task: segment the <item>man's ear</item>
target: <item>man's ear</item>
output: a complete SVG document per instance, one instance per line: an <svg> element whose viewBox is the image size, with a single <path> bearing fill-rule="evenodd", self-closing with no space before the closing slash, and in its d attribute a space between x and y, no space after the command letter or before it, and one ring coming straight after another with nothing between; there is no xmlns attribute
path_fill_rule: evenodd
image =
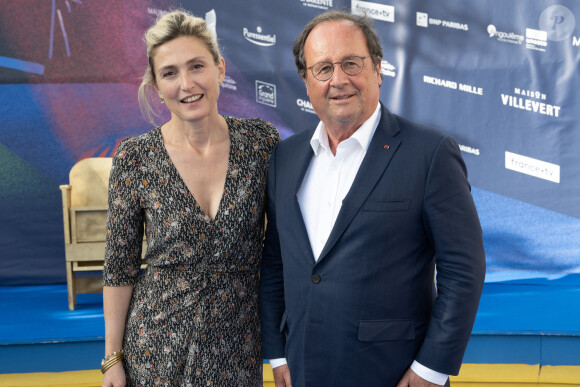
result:
<svg viewBox="0 0 580 387"><path fill-rule="evenodd" d="M309 82L307 77L303 77L302 79L304 82L306 89L307 94L309 97Z"/></svg>

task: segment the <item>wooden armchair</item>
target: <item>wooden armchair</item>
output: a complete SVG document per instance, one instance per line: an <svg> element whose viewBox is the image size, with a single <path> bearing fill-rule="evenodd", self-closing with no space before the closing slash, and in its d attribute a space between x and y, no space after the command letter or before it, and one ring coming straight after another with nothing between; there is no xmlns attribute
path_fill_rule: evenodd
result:
<svg viewBox="0 0 580 387"><path fill-rule="evenodd" d="M69 176L69 184L60 186L62 197L66 266L68 298L68 305L70 310L74 310L76 305L76 294L81 293L97 293L102 292L102 272L104 260L107 208L108 182L113 158L88 158L80 161L72 167ZM79 272L85 272L84 275L78 276Z"/></svg>
<svg viewBox="0 0 580 387"><path fill-rule="evenodd" d="M104 259L107 209L107 188L112 162L112 158L88 158L80 161L73 166L69 175L69 184L60 186L62 197L67 282L68 298L68 304L70 311L75 309L77 293L97 293L102 291L102 277L93 275L77 277L77 272L102 271Z"/></svg>

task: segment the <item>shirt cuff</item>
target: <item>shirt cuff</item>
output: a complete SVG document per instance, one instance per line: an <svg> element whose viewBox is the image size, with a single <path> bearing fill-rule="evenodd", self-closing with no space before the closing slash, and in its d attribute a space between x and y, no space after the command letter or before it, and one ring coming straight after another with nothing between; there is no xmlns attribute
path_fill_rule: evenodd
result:
<svg viewBox="0 0 580 387"><path fill-rule="evenodd" d="M436 371L430 369L424 366L416 361L414 361L410 367L417 375L426 380L432 383L439 385L444 385L448 379L449 375L440 373Z"/></svg>
<svg viewBox="0 0 580 387"><path fill-rule="evenodd" d="M269 362L272 368L273 369L283 365L287 364L287 362L286 358L277 358L275 359L270 359Z"/></svg>

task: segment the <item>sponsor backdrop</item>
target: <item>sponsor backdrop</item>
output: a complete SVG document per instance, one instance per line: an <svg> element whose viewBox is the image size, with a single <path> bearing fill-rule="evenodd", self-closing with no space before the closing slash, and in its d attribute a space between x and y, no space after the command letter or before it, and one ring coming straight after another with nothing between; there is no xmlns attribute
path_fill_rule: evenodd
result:
<svg viewBox="0 0 580 387"><path fill-rule="evenodd" d="M65 283L63 231L59 185L68 183L68 170L82 158L111 156L120 140L152 129L139 112L136 93L146 60L142 34L159 13L181 6L208 20L216 31L226 61L227 77L222 87L219 105L221 113L244 117L262 117L276 125L284 138L318 123L302 82L297 76L291 52L293 41L304 25L321 11L346 8L372 17L385 49L381 101L395 113L453 134L461 146L483 226L488 263L487 281L551 279L580 271L580 103L578 90L580 86L580 4L577 0L433 1L257 0L249 2L232 1L110 0L106 2L86 0L0 1L0 259L0 285Z"/></svg>

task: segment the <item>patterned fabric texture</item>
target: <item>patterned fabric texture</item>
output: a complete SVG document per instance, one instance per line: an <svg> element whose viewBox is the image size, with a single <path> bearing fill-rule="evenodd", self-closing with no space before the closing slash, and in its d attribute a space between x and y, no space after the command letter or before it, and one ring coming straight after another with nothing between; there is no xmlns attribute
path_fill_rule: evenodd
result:
<svg viewBox="0 0 580 387"><path fill-rule="evenodd" d="M109 206L106 251L103 281L105 286L135 285L128 315L123 345L128 386L262 386L262 362L258 296L259 269L264 229L264 208L266 177L271 151L280 138L275 128L265 121L257 119L238 119L225 116L230 134L229 160L223 195L216 216L213 220L202 211L175 168L164 146L160 126L141 136L122 141L114 157L109 186ZM148 242L144 258L149 266L140 273L143 232Z"/></svg>

